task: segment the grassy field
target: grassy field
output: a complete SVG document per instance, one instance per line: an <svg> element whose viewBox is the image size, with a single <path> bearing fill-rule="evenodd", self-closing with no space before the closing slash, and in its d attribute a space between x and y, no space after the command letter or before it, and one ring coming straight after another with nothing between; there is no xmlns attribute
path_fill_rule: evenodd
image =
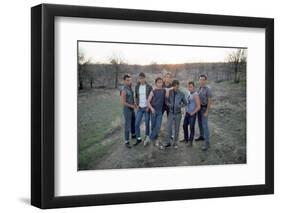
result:
<svg viewBox="0 0 281 213"><path fill-rule="evenodd" d="M141 168L172 166L210 165L231 164L239 164L247 162L246 153L246 82L244 81L234 85L233 81L224 81L220 82L208 82L213 92L213 103L209 115L209 121L211 148L206 152L201 151L201 142L196 142L192 148L188 148L182 143L179 144L178 150L160 150L152 145L145 147L141 144L128 150L123 144L123 116L119 100L119 91L112 89L93 89L80 93L78 99L79 143L79 148L78 153L79 159L78 170L102 169ZM166 130L166 115L164 115L160 135L160 139L163 143ZM184 81L181 81L181 91L186 92ZM182 126L180 129L180 139L183 138ZM196 137L199 133L196 123ZM144 133L144 125L142 124L141 128ZM133 139L130 143L134 143Z"/></svg>
<svg viewBox="0 0 281 213"><path fill-rule="evenodd" d="M79 155L79 169L88 169L90 165L95 162L95 160L106 154L106 151L110 143L102 143L102 141L106 139L111 137L115 132L121 129L122 120L122 116L119 97L119 91L115 90L96 89L92 89L85 92L79 93L78 102L78 122L79 126L78 131Z"/></svg>

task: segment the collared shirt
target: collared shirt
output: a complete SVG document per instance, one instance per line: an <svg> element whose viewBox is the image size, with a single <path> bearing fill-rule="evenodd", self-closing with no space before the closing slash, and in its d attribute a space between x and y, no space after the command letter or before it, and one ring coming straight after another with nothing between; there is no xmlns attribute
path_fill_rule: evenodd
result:
<svg viewBox="0 0 281 213"><path fill-rule="evenodd" d="M139 106L142 107L142 108L147 106L146 91L146 85L140 85L139 88Z"/></svg>
<svg viewBox="0 0 281 213"><path fill-rule="evenodd" d="M206 106L208 103L208 98L212 98L212 93L210 88L206 86L202 87L200 87L198 91L198 92L200 99L201 105Z"/></svg>

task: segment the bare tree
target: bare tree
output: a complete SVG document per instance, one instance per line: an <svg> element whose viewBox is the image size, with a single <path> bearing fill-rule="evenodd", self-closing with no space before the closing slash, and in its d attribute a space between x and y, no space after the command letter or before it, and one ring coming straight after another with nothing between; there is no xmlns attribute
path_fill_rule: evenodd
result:
<svg viewBox="0 0 281 213"><path fill-rule="evenodd" d="M240 68L243 63L246 63L246 50L244 49L238 49L238 50L231 52L227 57L227 62L233 64L234 68L234 83L239 83L240 81L240 75L241 71Z"/></svg>
<svg viewBox="0 0 281 213"><path fill-rule="evenodd" d="M161 71L159 69L158 63L157 65L157 62L153 61L152 61L149 66L150 70L153 72Z"/></svg>
<svg viewBox="0 0 281 213"><path fill-rule="evenodd" d="M93 88L93 76L90 76L89 78L90 88Z"/></svg>
<svg viewBox="0 0 281 213"><path fill-rule="evenodd" d="M84 82L87 77L87 73L86 66L90 64L91 63L91 59L90 58L86 59L85 55L81 52L79 52L78 61L78 72L79 86L79 90L83 90L84 88Z"/></svg>
<svg viewBox="0 0 281 213"><path fill-rule="evenodd" d="M124 62L124 61L121 56L120 54L114 53L113 54L110 58L109 60L113 67L115 71L115 83L114 88L117 88L118 87L118 83L119 73L121 69L121 67Z"/></svg>

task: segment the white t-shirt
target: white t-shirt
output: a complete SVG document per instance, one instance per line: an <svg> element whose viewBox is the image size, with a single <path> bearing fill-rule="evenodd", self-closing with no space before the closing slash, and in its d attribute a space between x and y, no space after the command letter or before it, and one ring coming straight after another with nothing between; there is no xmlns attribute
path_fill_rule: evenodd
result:
<svg viewBox="0 0 281 213"><path fill-rule="evenodd" d="M147 106L146 93L146 85L140 85L139 88L139 106L141 107L145 107Z"/></svg>

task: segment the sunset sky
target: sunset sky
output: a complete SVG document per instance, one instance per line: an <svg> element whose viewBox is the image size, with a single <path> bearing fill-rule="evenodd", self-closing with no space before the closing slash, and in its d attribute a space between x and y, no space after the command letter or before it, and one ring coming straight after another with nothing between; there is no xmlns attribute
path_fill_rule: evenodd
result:
<svg viewBox="0 0 281 213"><path fill-rule="evenodd" d="M83 53L86 58L91 58L93 63L109 63L111 57L115 55L122 58L125 63L132 64L146 65L155 62L158 64L177 64L181 63L202 62L225 62L227 55L233 51L237 50L237 48L208 47L181 46L159 45L130 44L122 43L111 43L89 42L83 42L79 41L78 48L79 54Z"/></svg>

